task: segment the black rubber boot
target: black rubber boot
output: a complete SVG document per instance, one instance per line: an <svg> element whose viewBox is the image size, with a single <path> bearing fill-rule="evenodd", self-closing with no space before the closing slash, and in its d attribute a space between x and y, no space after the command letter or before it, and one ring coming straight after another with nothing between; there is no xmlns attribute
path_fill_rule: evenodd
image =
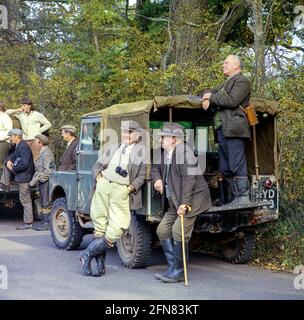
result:
<svg viewBox="0 0 304 320"><path fill-rule="evenodd" d="M183 263L182 246L182 242L180 241L174 241L174 265L173 269L167 276L163 276L159 279L163 281L163 282L170 283L174 283L182 281L184 281L184 272ZM186 261L188 261L188 255L189 257L188 250L188 243L185 243Z"/></svg>
<svg viewBox="0 0 304 320"><path fill-rule="evenodd" d="M223 180L224 184L224 188L225 200L224 204L227 204L233 201L235 196L235 187L234 178L226 178Z"/></svg>
<svg viewBox="0 0 304 320"><path fill-rule="evenodd" d="M108 246L106 241L104 237L99 237L101 238L97 238L89 244L89 246L84 250L80 252L79 257L82 262L82 269L83 275L88 276L92 276L91 262L93 258L99 255L103 254Z"/></svg>
<svg viewBox="0 0 304 320"><path fill-rule="evenodd" d="M96 263L96 270L91 274L95 277L99 277L105 274L106 273L105 262L106 255L106 251L104 251L104 253L95 257Z"/></svg>
<svg viewBox="0 0 304 320"><path fill-rule="evenodd" d="M167 269L163 274L157 273L154 275L155 279L159 279L164 276L166 276L172 272L174 265L174 255L173 240L171 239L167 239L163 241L161 241L161 244L168 264L168 268Z"/></svg>
<svg viewBox="0 0 304 320"><path fill-rule="evenodd" d="M249 197L248 178L249 177L241 177L237 176L239 177L234 177L233 181L234 183L234 191L233 189L234 196L234 200L228 204L230 205L228 206L235 206L248 205L252 204Z"/></svg>

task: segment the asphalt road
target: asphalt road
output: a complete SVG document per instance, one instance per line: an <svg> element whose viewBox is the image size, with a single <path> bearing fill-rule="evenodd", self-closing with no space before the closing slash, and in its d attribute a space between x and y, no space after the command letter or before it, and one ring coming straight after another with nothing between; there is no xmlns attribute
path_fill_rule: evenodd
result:
<svg viewBox="0 0 304 320"><path fill-rule="evenodd" d="M106 260L107 274L102 278L85 277L80 274L81 267L77 256L80 251L61 251L56 249L48 231L39 232L31 230L21 231L15 230L15 226L21 222L21 218L15 215L7 215L1 211L0 218L0 264L8 269L8 286L6 290L0 288L0 299L4 300L19 299L96 299L108 300L115 299L121 300L176 299L206 300L213 299L235 300L244 299L277 299L281 300L292 299L304 300L304 290L296 290L293 285L295 275L286 273L275 273L248 265L231 265L216 258L199 254L191 254L189 268L189 287L185 288L183 283L173 284L166 284L154 279L153 274L158 271L166 269L165 261L159 248L153 250L150 266L145 269L130 270L122 267L117 253L115 249L110 250ZM90 236L86 236L82 244L84 248L90 242Z"/></svg>

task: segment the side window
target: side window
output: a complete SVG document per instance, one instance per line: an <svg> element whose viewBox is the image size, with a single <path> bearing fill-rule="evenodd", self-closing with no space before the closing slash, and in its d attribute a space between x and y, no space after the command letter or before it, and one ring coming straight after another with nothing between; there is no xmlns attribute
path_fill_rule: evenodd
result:
<svg viewBox="0 0 304 320"><path fill-rule="evenodd" d="M82 127L81 146L80 150L84 150L88 151L93 150L93 123L83 123Z"/></svg>
<svg viewBox="0 0 304 320"><path fill-rule="evenodd" d="M92 124L93 126L93 150L99 150L100 148L101 143L100 140L100 132L101 126L100 122L97 122Z"/></svg>

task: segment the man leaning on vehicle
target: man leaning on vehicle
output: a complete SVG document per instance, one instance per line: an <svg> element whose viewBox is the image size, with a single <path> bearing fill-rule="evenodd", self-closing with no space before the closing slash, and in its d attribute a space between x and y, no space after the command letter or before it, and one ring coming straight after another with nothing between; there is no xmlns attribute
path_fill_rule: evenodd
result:
<svg viewBox="0 0 304 320"><path fill-rule="evenodd" d="M184 280L184 274L182 253L181 215L184 215L185 245L187 259L188 257L188 243L190 240L197 215L209 209L211 205L211 199L208 186L200 169L196 158L192 149L185 144L183 127L176 123L165 123L160 134L159 132L162 149L159 149L158 156L152 167L151 174L152 183L154 187L162 196L163 210L165 213L157 229L157 234L161 242L168 265L167 271L162 274L156 273L154 277L168 283L178 282Z"/></svg>
<svg viewBox="0 0 304 320"><path fill-rule="evenodd" d="M146 174L146 165L144 149L139 143L142 129L138 123L132 120L121 121L121 144L110 144L104 151L98 159L93 168L93 173L96 180L96 189L92 199L91 208L91 218L93 222L95 231L95 239L85 250L81 252L79 257L82 262L82 267L83 275L90 276L102 276L105 272L105 257L107 248L113 247L115 241L119 239L130 224L131 218L130 210L135 210L142 207L142 199L141 188L145 182ZM97 268L96 272L92 273L91 262L94 257L97 263Z"/></svg>
<svg viewBox="0 0 304 320"><path fill-rule="evenodd" d="M8 192L10 188L11 181L14 180L19 186L19 198L23 208L24 213L23 217L25 223L15 228L17 229L23 230L32 228L33 218L33 209L31 196L31 192L29 184L34 174L35 169L34 165L32 152L29 146L22 138L23 132L19 129L11 129L8 134L10 138L10 143L15 146L15 150L9 155L4 164L3 170L0 181L0 191Z"/></svg>

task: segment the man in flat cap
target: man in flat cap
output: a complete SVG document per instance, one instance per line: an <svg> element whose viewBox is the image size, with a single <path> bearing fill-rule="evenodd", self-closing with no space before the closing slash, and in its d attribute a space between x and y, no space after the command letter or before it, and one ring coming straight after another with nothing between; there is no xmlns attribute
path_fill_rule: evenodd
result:
<svg viewBox="0 0 304 320"><path fill-rule="evenodd" d="M35 162L35 173L32 179L29 183L30 186L34 186L38 184L40 195L40 199L42 210L42 220L41 224L37 224L33 225L33 229L40 231L49 229L49 224L48 217L50 212L49 199L49 176L55 169L54 155L49 146L49 141L48 137L42 134L40 134L35 136L37 147L40 151L39 158Z"/></svg>
<svg viewBox="0 0 304 320"><path fill-rule="evenodd" d="M183 127L176 123L169 122L164 124L162 130L159 134L162 147L157 154L151 170L152 186L162 195L162 211L165 212L161 221L157 228L157 234L161 242L166 259L168 263L168 268L166 272L162 274L155 274L155 278L170 283L184 280L184 275L182 254L181 215L184 215L185 246L188 259L188 243L191 237L195 220L198 214L203 212L210 208L211 204L211 199L208 186L204 178L203 173L198 166L198 162L191 148L184 143L184 136Z"/></svg>
<svg viewBox="0 0 304 320"><path fill-rule="evenodd" d="M41 113L35 110L33 103L30 99L24 98L21 102L21 107L18 109L10 109L6 111L7 114L16 118L20 121L21 128L23 132L23 139L28 143L31 148L33 155L35 161L39 156L39 151L35 142L35 137L37 134L44 133L51 127L50 121Z"/></svg>
<svg viewBox="0 0 304 320"><path fill-rule="evenodd" d="M76 170L76 152L78 145L79 141L77 137L76 136L76 131L77 131L75 127L71 125L65 125L61 127L63 141L67 142L67 147L65 151L61 157L59 161L59 166L58 170L61 171L72 170Z"/></svg>
<svg viewBox="0 0 304 320"><path fill-rule="evenodd" d="M24 223L16 228L18 229L28 229L32 228L33 216L33 210L31 197L31 193L30 189L29 184L34 174L35 169L34 166L32 153L30 148L26 142L22 140L23 131L19 129L11 129L8 134L11 144L15 145L15 150L8 157L5 162L5 166L3 167L3 171L0 182L1 191L9 191L10 184L13 179L19 186L19 198L24 210Z"/></svg>
<svg viewBox="0 0 304 320"><path fill-rule="evenodd" d="M96 180L96 190L93 196L91 206L91 217L94 225L95 233L95 239L79 256L82 262L82 270L84 275L102 276L105 272L105 259L106 249L112 247L117 240L121 237L124 231L128 229L131 219L130 210L136 210L142 207L142 199L141 188L145 182L146 174L146 159L145 150L140 143L141 129L140 125L136 122L131 120L121 122L121 144L110 144L104 148L93 168L93 173ZM97 271L92 274L91 261L95 257L97 264Z"/></svg>

